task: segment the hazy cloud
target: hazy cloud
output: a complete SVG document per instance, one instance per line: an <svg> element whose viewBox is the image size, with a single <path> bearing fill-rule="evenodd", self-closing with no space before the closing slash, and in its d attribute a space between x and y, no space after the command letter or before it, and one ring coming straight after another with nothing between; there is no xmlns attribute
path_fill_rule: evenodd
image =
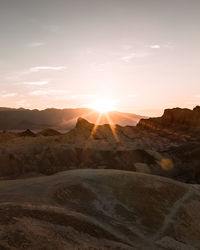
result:
<svg viewBox="0 0 200 250"><path fill-rule="evenodd" d="M50 95L54 95L55 94L59 95L60 94L65 94L69 92L65 90L53 89L40 89L38 90L37 90L29 92L29 95L34 96Z"/></svg>
<svg viewBox="0 0 200 250"><path fill-rule="evenodd" d="M25 85L34 85L38 86L47 85L48 83L48 81L39 81L35 82L24 82Z"/></svg>
<svg viewBox="0 0 200 250"><path fill-rule="evenodd" d="M35 66L37 67L33 67L29 70L32 72L37 72L45 70L54 71L61 71L66 69L66 67L64 66Z"/></svg>
<svg viewBox="0 0 200 250"><path fill-rule="evenodd" d="M152 45L151 44L150 48L155 49L160 49L162 47L160 45L156 44Z"/></svg>
<svg viewBox="0 0 200 250"><path fill-rule="evenodd" d="M17 93L4 93L6 94L2 94L1 97L4 98L12 97L17 96Z"/></svg>
<svg viewBox="0 0 200 250"><path fill-rule="evenodd" d="M132 59L137 58L142 58L150 55L147 53L131 53L131 54L121 57L121 60L127 63L131 61Z"/></svg>
<svg viewBox="0 0 200 250"><path fill-rule="evenodd" d="M162 43L161 45L159 44L153 44L149 46L149 45L145 47L148 47L152 49L160 49L161 47L167 49L173 49L174 47L174 43L170 42L166 42L168 43Z"/></svg>
<svg viewBox="0 0 200 250"><path fill-rule="evenodd" d="M37 90L30 92L29 95L36 96L44 95L48 94L48 91L42 90Z"/></svg>

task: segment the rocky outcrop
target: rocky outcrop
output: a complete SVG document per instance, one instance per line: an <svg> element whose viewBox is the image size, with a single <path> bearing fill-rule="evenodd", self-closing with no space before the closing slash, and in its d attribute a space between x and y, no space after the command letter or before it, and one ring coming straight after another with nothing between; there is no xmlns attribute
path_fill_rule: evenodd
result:
<svg viewBox="0 0 200 250"><path fill-rule="evenodd" d="M200 249L200 218L199 214L200 204L200 192L199 187L181 183L157 176L114 170L74 170L60 173L49 177L41 177L24 180L0 181L0 249L55 249L59 250L68 249L119 249L130 250L134 249L147 250L161 250L168 249L195 250Z"/></svg>
<svg viewBox="0 0 200 250"><path fill-rule="evenodd" d="M19 136L26 137L34 137L37 135L35 133L28 129L27 130L22 132L18 133Z"/></svg>
<svg viewBox="0 0 200 250"><path fill-rule="evenodd" d="M100 125L96 125L89 122L83 118L78 118L75 128L68 132L65 138L69 143L77 144L82 147L89 147L97 149L114 149L118 148L123 149L123 148L130 149L151 149L155 151L163 150L167 147L178 145L185 140L184 136L175 135L169 136L171 135L164 136L157 133L153 132L146 131L138 127L132 126L123 126L108 124Z"/></svg>
<svg viewBox="0 0 200 250"><path fill-rule="evenodd" d="M107 124L98 126L90 123L83 118L79 118L74 129L66 134L61 134L51 130L46 130L43 135L49 136L37 136L33 138L30 136L14 136L13 134L3 133L0 136L0 178L21 178L32 175L47 175L56 173L64 170L90 168L91 169L113 169L134 171L157 175L160 175L172 178L176 178L184 182L200 183L199 158L199 154L195 151L198 147L198 143L192 147L189 147L184 151L187 155L193 148L192 159L186 161L176 149L184 146L189 143L179 138L162 135L156 132L150 132L139 128L127 126L123 127L117 125L115 126ZM8 141L5 141L6 137Z"/></svg>
<svg viewBox="0 0 200 250"><path fill-rule="evenodd" d="M198 106L193 109L194 110L177 108L171 109L166 109L162 117L146 119L141 119L137 126L140 128L144 128L151 129L160 130L164 129L171 130L194 132L196 131L200 132L200 106Z"/></svg>

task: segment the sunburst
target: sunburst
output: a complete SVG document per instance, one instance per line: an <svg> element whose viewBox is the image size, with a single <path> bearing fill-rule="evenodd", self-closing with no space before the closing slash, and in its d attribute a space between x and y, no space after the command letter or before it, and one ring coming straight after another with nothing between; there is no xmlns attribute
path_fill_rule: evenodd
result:
<svg viewBox="0 0 200 250"><path fill-rule="evenodd" d="M115 101L110 98L108 98L102 97L104 98L99 98L97 99L91 104L90 105L91 108L99 112L100 113L107 113L107 112L116 110L116 105Z"/></svg>

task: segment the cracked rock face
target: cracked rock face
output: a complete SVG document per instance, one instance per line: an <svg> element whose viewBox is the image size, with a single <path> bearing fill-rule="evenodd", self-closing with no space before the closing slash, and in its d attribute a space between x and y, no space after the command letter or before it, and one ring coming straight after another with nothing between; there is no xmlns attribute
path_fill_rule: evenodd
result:
<svg viewBox="0 0 200 250"><path fill-rule="evenodd" d="M115 170L73 170L46 177L39 177L25 180L5 181L0 181L0 243L1 249L87 249L127 249L154 250L169 249L173 250L182 249L200 249L200 218L198 214L200 207L200 192L199 187L174 181L166 178L138 173Z"/></svg>

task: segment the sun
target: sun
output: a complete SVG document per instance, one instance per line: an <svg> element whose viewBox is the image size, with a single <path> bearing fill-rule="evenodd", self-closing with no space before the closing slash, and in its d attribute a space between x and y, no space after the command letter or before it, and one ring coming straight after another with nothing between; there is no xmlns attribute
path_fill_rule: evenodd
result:
<svg viewBox="0 0 200 250"><path fill-rule="evenodd" d="M107 113L107 112L116 110L116 106L114 100L105 98L98 98L100 99L96 99L90 106L92 109L96 110L101 113Z"/></svg>

